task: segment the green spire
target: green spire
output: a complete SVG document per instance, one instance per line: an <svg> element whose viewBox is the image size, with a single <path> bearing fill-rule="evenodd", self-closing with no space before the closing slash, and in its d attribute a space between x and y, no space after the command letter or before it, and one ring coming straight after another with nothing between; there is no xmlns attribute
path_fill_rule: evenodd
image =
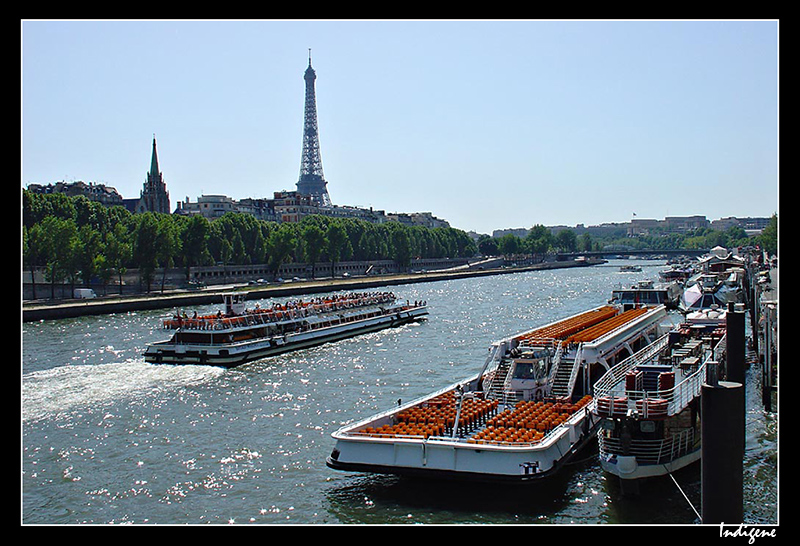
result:
<svg viewBox="0 0 800 546"><path fill-rule="evenodd" d="M153 141L153 146L151 163L150 174L154 179L158 177L159 173L156 146L156 140L154 134Z"/></svg>

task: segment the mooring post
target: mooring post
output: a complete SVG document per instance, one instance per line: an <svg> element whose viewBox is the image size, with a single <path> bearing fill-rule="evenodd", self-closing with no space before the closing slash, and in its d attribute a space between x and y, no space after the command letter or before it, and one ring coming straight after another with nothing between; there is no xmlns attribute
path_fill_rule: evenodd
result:
<svg viewBox="0 0 800 546"><path fill-rule="evenodd" d="M709 363L709 375L701 390L701 433L702 437L701 460L701 515L703 524L736 523L743 523L743 462L745 443L745 398L742 384L717 380L717 363Z"/></svg>
<svg viewBox="0 0 800 546"><path fill-rule="evenodd" d="M746 348L745 329L745 313L743 312L734 310L731 305L726 315L726 361L725 365L726 371L726 380L744 385L746 368L745 363Z"/></svg>

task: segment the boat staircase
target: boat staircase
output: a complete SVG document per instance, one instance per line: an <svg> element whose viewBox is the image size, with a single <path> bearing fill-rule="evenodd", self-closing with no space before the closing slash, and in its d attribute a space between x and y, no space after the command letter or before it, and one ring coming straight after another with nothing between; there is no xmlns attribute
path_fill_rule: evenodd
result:
<svg viewBox="0 0 800 546"><path fill-rule="evenodd" d="M558 396L566 396L570 394L574 385L577 374L577 366L562 365L562 357L564 353L564 345L553 339L552 343L555 350L551 364L550 375L553 384L551 394ZM487 395L505 404L512 404L519 400L519 394L510 388L511 379L512 359L503 358L498 363L490 386L487 390Z"/></svg>
<svg viewBox="0 0 800 546"><path fill-rule="evenodd" d="M562 359L564 352L564 343L559 343L553 359L551 370L551 395L558 398L565 397L570 397L577 377L577 373L579 369L579 364L577 358L572 362Z"/></svg>
<svg viewBox="0 0 800 546"><path fill-rule="evenodd" d="M497 365L493 378L487 393L488 397L498 400L501 404L512 404L517 401L517 394L509 388L510 381L512 376L510 372L512 367L512 360L504 357Z"/></svg>
<svg viewBox="0 0 800 546"><path fill-rule="evenodd" d="M577 369L580 365L576 362L571 365L572 366L562 365L556 370L554 376L551 389L551 395L558 398L569 397L571 394L577 374Z"/></svg>

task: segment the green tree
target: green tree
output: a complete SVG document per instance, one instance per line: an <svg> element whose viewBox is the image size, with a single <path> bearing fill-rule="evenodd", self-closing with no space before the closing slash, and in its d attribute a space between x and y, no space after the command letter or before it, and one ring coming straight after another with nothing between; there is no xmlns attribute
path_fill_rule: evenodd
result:
<svg viewBox="0 0 800 546"><path fill-rule="evenodd" d="M500 253L507 256L513 255L519 253L521 250L521 241L519 237L511 233L507 233L498 239L497 243Z"/></svg>
<svg viewBox="0 0 800 546"><path fill-rule="evenodd" d="M55 284L74 274L74 254L78 237L78 230L73 219L65 219L54 216L48 216L41 221L41 227L43 238L42 244L44 253L46 257L45 278L51 283L51 298L55 298Z"/></svg>
<svg viewBox="0 0 800 546"><path fill-rule="evenodd" d="M534 254L542 255L548 252L553 245L554 239L549 229L539 223L530 229L525 239L525 247L527 252Z"/></svg>
<svg viewBox="0 0 800 546"><path fill-rule="evenodd" d="M350 245L344 226L339 222L333 221L328 226L325 236L327 243L328 257L331 264L331 276L335 277L335 265L347 251Z"/></svg>
<svg viewBox="0 0 800 546"><path fill-rule="evenodd" d="M558 248L565 252L572 252L576 250L577 246L577 238L575 232L570 229L563 229L557 233L555 237L555 243Z"/></svg>
<svg viewBox="0 0 800 546"><path fill-rule="evenodd" d="M90 224L83 224L78 229L78 238L75 259L77 269L82 279L84 284L89 285L92 279L98 272L98 259L101 255L103 251L101 233Z"/></svg>
<svg viewBox="0 0 800 546"><path fill-rule="evenodd" d="M29 268L31 276L32 296L36 300L36 283L35 274L38 269L46 267L48 258L47 237L41 224L34 224L29 228L23 225L23 264Z"/></svg>
<svg viewBox="0 0 800 546"><path fill-rule="evenodd" d="M133 252L133 259L136 266L138 267L140 280L144 283L146 291L150 291L154 274L158 264L159 256L159 251L157 243L158 233L158 221L156 220L155 213L150 212L146 212L137 215L137 220L134 233Z"/></svg>
<svg viewBox="0 0 800 546"><path fill-rule="evenodd" d="M174 257L180 255L180 249L181 241L178 235L175 223L170 215L161 214L157 216L157 225L155 247L157 263L162 267L161 291L163 292L166 279L167 269L174 265Z"/></svg>
<svg viewBox="0 0 800 546"><path fill-rule="evenodd" d="M327 244L327 240L325 232L316 224L301 225L300 232L304 255L306 263L310 263L312 279L314 276L314 268L321 255L325 251Z"/></svg>
<svg viewBox="0 0 800 546"><path fill-rule="evenodd" d="M111 270L117 271L119 292L121 295L123 291L123 276L127 270L127 265L132 258L133 251L132 250L131 234L127 228L123 223L118 223L114 226L113 230L106 234L105 248L106 260L106 266Z"/></svg>
<svg viewBox="0 0 800 546"><path fill-rule="evenodd" d="M283 223L271 233L267 244L269 259L269 266L275 275L282 265L289 257L294 250L296 245L296 236L294 228L292 224Z"/></svg>
<svg viewBox="0 0 800 546"><path fill-rule="evenodd" d="M778 251L778 225L777 214L773 214L767 226L757 238L755 242L771 255L777 255Z"/></svg>
<svg viewBox="0 0 800 546"><path fill-rule="evenodd" d="M209 222L205 217L198 215L194 215L185 222L184 228L180 236L182 241L181 246L182 259L187 280L189 277L191 267L203 264L213 263L213 259L210 255L208 248L208 242L210 235L210 227Z"/></svg>
<svg viewBox="0 0 800 546"><path fill-rule="evenodd" d="M408 268L410 265L412 254L411 242L408 231L404 226L398 225L391 233L391 257L401 268Z"/></svg>
<svg viewBox="0 0 800 546"><path fill-rule="evenodd" d="M578 237L577 247L579 251L589 252L593 250L594 242L592 236L588 233L584 233Z"/></svg>
<svg viewBox="0 0 800 546"><path fill-rule="evenodd" d="M486 256L496 256L499 252L497 241L492 237L488 235L484 234L479 237L477 244L479 251Z"/></svg>

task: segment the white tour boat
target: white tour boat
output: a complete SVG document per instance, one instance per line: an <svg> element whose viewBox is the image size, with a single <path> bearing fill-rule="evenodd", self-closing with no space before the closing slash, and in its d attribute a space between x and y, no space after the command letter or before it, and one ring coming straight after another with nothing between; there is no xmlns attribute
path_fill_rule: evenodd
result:
<svg viewBox="0 0 800 546"><path fill-rule="evenodd" d="M171 339L150 344L144 354L146 362L162 364L198 364L227 367L232 367L261 358L321 344L424 319L428 313L425 302L401 302L390 292L366 292L336 295L304 301L300 300L275 305L269 308L246 310L242 294L225 294L225 312L202 316L177 315L163 322L164 328L176 330Z"/></svg>
<svg viewBox="0 0 800 546"><path fill-rule="evenodd" d="M706 327L684 323L643 349L614 366L594 386L593 414L601 419L598 434L598 457L603 470L620 478L623 484L635 485L634 480L669 474L699 460L701 453L700 395L710 361L721 365L724 357L725 329L714 326Z"/></svg>
<svg viewBox="0 0 800 546"><path fill-rule="evenodd" d="M493 343L479 373L424 397L343 427L331 434L336 443L327 461L328 466L337 470L451 478L481 481L526 482L552 475L595 434L595 419L590 410L592 403L591 384L616 363L657 338L659 326L666 316L665 306L636 306L624 311L620 306L606 305Z"/></svg>
<svg viewBox="0 0 800 546"><path fill-rule="evenodd" d="M683 291L681 286L675 282L655 284L652 280L642 280L628 287L618 286L612 290L612 294L611 303L626 304L663 304L669 308L676 308Z"/></svg>

